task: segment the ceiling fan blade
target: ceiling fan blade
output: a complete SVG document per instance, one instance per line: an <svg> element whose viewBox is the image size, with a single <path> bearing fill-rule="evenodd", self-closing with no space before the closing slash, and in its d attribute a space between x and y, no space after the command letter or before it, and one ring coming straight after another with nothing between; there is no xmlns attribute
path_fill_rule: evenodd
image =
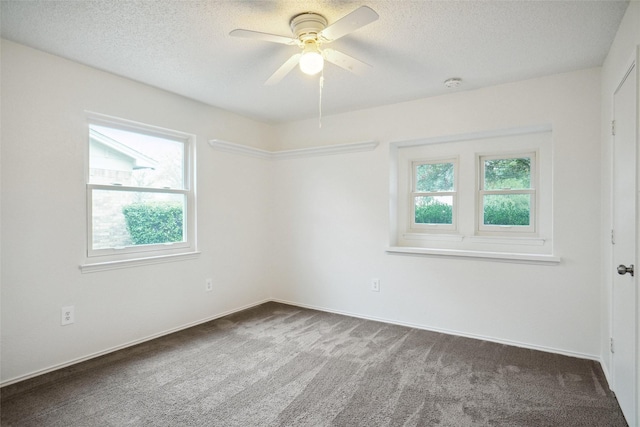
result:
<svg viewBox="0 0 640 427"><path fill-rule="evenodd" d="M289 37L266 33L248 30L242 29L235 29L229 33L230 36L246 38L255 39L277 43L291 45L295 45L297 41Z"/></svg>
<svg viewBox="0 0 640 427"><path fill-rule="evenodd" d="M291 71L292 71L299 62L300 56L301 58L301 53L297 53L290 57L281 67L277 69L265 83L268 86L277 84L283 78Z"/></svg>
<svg viewBox="0 0 640 427"><path fill-rule="evenodd" d="M371 68L371 66L361 61L343 53L333 49L326 48L322 51L325 59L330 62L344 69L352 72L356 74L362 74L366 71Z"/></svg>
<svg viewBox="0 0 640 427"><path fill-rule="evenodd" d="M333 41L343 36L369 24L377 20L380 16L373 10L366 6L361 6L361 7L348 14L321 31L319 35L328 41Z"/></svg>

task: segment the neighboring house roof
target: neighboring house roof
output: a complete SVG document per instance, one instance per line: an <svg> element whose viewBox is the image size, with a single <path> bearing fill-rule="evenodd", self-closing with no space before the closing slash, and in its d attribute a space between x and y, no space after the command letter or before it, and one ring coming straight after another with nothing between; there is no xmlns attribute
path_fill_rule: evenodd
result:
<svg viewBox="0 0 640 427"><path fill-rule="evenodd" d="M94 130L90 128L90 139L96 142L104 145L133 160L133 170L144 169L154 169L158 166L159 162L132 148Z"/></svg>

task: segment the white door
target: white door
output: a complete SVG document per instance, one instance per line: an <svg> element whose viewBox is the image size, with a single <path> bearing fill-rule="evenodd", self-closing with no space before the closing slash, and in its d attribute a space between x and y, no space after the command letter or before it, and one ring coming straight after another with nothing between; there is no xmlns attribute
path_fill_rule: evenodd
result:
<svg viewBox="0 0 640 427"><path fill-rule="evenodd" d="M612 319L612 387L624 414L630 426L636 426L638 422L636 408L637 354L636 350L637 330L637 276L640 272L637 262L636 253L637 184L636 179L636 132L637 74L634 63L614 94L613 153L613 244ZM635 267L637 274L633 275L631 269Z"/></svg>

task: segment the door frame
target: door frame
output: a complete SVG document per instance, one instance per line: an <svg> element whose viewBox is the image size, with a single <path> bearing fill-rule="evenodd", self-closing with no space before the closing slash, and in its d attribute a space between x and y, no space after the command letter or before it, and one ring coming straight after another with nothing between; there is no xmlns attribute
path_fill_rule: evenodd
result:
<svg viewBox="0 0 640 427"><path fill-rule="evenodd" d="M635 131L636 158L634 164L635 168L636 192L636 213L635 224L636 228L635 243L636 258L635 265L640 267L638 260L640 256L640 177L639 169L640 165L640 44L635 49L630 59L625 64L624 71L611 95L611 124L615 119L615 95L624 83L626 79L632 75L636 80L636 87L635 102L636 106ZM635 358L636 362L635 395L633 413L636 422L640 421L640 291L639 287L640 281L638 277L634 277L634 284L636 288L635 314L636 326L636 333ZM609 305L609 338L613 340L614 312L614 281L616 264L613 248L611 248L608 266L610 287L608 291ZM610 177L611 181L610 194L610 228L613 234L614 187L614 173L615 159L613 151L613 131L609 133L611 140ZM614 362L615 356L609 347L608 359L611 372L608 376L610 385L615 393L614 374L615 367ZM612 235L612 243L615 236Z"/></svg>

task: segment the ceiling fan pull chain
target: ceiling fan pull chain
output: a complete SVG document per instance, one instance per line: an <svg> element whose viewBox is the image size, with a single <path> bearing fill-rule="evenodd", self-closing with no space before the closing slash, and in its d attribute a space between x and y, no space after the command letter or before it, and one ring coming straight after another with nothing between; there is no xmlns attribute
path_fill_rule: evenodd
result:
<svg viewBox="0 0 640 427"><path fill-rule="evenodd" d="M324 81L323 71L322 69L321 74L319 81L319 128L323 127L322 126L322 92Z"/></svg>

